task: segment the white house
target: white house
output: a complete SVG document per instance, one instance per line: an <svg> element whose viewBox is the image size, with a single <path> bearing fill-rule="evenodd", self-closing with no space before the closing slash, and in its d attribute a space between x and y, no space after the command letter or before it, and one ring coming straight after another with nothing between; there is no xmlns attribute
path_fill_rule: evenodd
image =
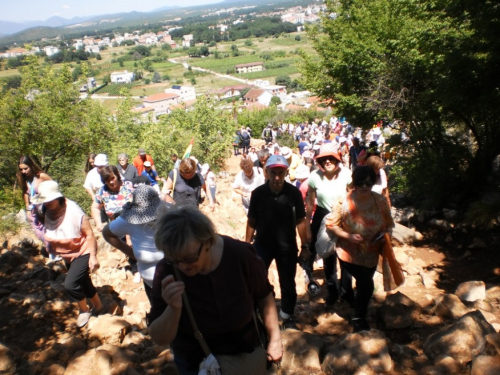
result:
<svg viewBox="0 0 500 375"><path fill-rule="evenodd" d="M126 70L122 72L112 72L110 76L111 80L111 83L131 83L134 79L135 78L133 72L129 72Z"/></svg>
<svg viewBox="0 0 500 375"><path fill-rule="evenodd" d="M183 102L186 103L189 101L196 100L196 92L195 87L191 86L185 86L173 85L170 89L165 89L165 93L167 93L174 94L179 96L179 102Z"/></svg>
<svg viewBox="0 0 500 375"><path fill-rule="evenodd" d="M235 72L238 73L246 73L259 71L263 71L264 69L264 64L261 62L251 62L253 63L239 64L235 65Z"/></svg>
<svg viewBox="0 0 500 375"><path fill-rule="evenodd" d="M273 96L272 94L264 89L251 89L244 97L245 102L250 103L259 103L266 106L270 106L269 105Z"/></svg>
<svg viewBox="0 0 500 375"><path fill-rule="evenodd" d="M240 97L241 95L241 91L248 88L249 88L253 87L249 85L235 85L231 86L226 86L218 90L212 92L212 94L216 96L220 100L227 99L233 97Z"/></svg>
<svg viewBox="0 0 500 375"><path fill-rule="evenodd" d="M274 96L282 96L287 94L286 86L278 85L269 85L263 88Z"/></svg>
<svg viewBox="0 0 500 375"><path fill-rule="evenodd" d="M191 40L195 39L194 38L192 34L186 34L188 35L183 35L182 44L183 47L190 47L191 45Z"/></svg>
<svg viewBox="0 0 500 375"><path fill-rule="evenodd" d="M45 52L47 56L51 56L58 53L59 51L59 49L57 47L53 46L47 46L45 47L44 48L44 52Z"/></svg>
<svg viewBox="0 0 500 375"><path fill-rule="evenodd" d="M170 107L171 106L179 103L179 97L177 94L169 93L157 93L159 94L154 94L147 97L143 99L143 103L145 107L150 107L154 108L154 111L157 116L163 114L167 114L171 112Z"/></svg>
<svg viewBox="0 0 500 375"><path fill-rule="evenodd" d="M100 49L101 48L97 45L86 45L84 50L86 51L84 52L95 53L99 53Z"/></svg>

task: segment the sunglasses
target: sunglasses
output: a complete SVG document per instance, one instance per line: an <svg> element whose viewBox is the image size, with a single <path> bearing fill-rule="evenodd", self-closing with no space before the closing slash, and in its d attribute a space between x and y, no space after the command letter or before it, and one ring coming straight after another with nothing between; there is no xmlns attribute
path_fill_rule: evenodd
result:
<svg viewBox="0 0 500 375"><path fill-rule="evenodd" d="M371 188L374 184L375 183L368 179L361 181L354 182L356 187L361 187L365 186Z"/></svg>
<svg viewBox="0 0 500 375"><path fill-rule="evenodd" d="M199 259L200 258L203 246L203 243L201 243L196 256L191 258L187 258L182 260L174 260L164 259L165 263L170 264L168 265L173 265L177 266L182 263L183 264L187 265L196 263Z"/></svg>
<svg viewBox="0 0 500 375"><path fill-rule="evenodd" d="M326 163L327 161L333 164L337 164L339 162L335 157L331 156L327 156L319 159L318 162L322 164Z"/></svg>

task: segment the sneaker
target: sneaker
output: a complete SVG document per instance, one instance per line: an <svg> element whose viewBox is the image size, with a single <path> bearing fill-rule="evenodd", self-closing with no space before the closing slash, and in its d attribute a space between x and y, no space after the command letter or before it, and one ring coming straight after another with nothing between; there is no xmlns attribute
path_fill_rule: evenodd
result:
<svg viewBox="0 0 500 375"><path fill-rule="evenodd" d="M366 319L362 318L353 318L351 322L351 324L353 328L353 333L355 333L363 331L368 331L371 329Z"/></svg>
<svg viewBox="0 0 500 375"><path fill-rule="evenodd" d="M80 313L77 319L77 327L81 328L85 326L88 322L90 318L92 315L92 310L88 310L90 311Z"/></svg>
<svg viewBox="0 0 500 375"><path fill-rule="evenodd" d="M139 272L137 272L134 274L133 283L138 284L141 282L141 276Z"/></svg>
<svg viewBox="0 0 500 375"><path fill-rule="evenodd" d="M292 329L295 330L299 330L293 318L286 318L288 319L283 319L282 324L282 330Z"/></svg>

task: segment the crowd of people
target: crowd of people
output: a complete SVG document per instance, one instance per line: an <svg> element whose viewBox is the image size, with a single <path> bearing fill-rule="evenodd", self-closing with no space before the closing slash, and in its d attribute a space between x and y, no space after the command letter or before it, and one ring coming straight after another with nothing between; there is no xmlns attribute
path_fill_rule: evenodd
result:
<svg viewBox="0 0 500 375"><path fill-rule="evenodd" d="M141 147L130 165L127 154L119 153L116 165L110 165L106 154L89 154L85 166L86 179L83 186L92 200L91 213L95 226L93 230L87 217L76 203L64 197L57 182L53 181L29 156L23 156L18 163L18 180L23 189L28 216L37 237L42 241L51 261L64 261L68 270L64 286L79 309L77 327L84 327L92 315L98 315L103 307L90 276L98 267L96 233L101 233L105 240L128 257L135 282L142 283L152 309L147 316L150 337L159 344L171 346L180 374L194 374L224 362L209 358L228 355L249 356L253 362L279 361L283 354L280 329L298 329L294 316L297 294L295 279L298 263L311 271L319 262L315 241L324 227L338 238L335 251L322 259L326 293L325 308L330 309L342 298L355 309L351 323L355 332L370 329L366 316L369 302L373 292L373 277L382 245L381 235L393 230L384 160L388 157L380 152L384 138L380 123L368 133L369 146L364 146L359 131L344 121L333 117L328 121L292 125L267 126L261 135L265 145L257 147L251 144L251 130L243 128L236 132L233 142L234 154L241 157L240 168L231 187L239 197L248 219L243 242L217 233L208 215L199 210L204 194L210 212L214 211L217 201L216 176L208 164L200 165L194 157L181 159L172 154L173 169L164 177L159 176L152 157ZM276 263L281 291L281 299L278 311L268 273L272 261ZM295 148L278 145L279 135L286 132L296 140ZM316 282L309 271L308 283ZM356 281L356 294L353 289L352 278ZM337 278L338 263L342 277Z"/></svg>

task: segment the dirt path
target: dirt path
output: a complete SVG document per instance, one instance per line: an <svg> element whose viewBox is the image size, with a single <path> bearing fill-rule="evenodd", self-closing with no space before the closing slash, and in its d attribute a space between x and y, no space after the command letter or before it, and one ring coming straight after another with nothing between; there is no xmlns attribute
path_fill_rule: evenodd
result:
<svg viewBox="0 0 500 375"><path fill-rule="evenodd" d="M88 369L73 370L80 361L89 360L87 366L96 366L92 359L97 350L110 350L107 338L95 338L89 329L75 329L76 305L68 302L61 284L65 271L58 265L46 266L46 259L28 243L18 245L23 239L33 237L28 230L7 239L1 252L0 279L0 373L11 373L1 370L8 352L16 365L16 374L103 374L102 370ZM397 290L422 307L422 312L415 323L404 329L386 330L376 312L388 295L382 289L380 273L375 276L376 290L369 308L369 321L372 327L380 329L392 343L414 353L413 358L393 356L394 366L388 374L438 374L430 370L434 364L423 355L423 344L428 336L451 322L436 317L434 310L436 297L453 292L462 281L483 280L488 290L487 303L491 313L490 320L500 323L500 292L496 287L500 282L500 258L497 253L499 233L473 231L458 227L451 242L442 232L422 227L425 239L418 244L397 246L395 250L404 256L407 272L405 285ZM98 257L102 268L92 276L99 293L104 296L111 317L124 320L130 326L122 342L115 345L113 350L121 350L129 369L112 373L131 374L176 374L168 348L156 347L148 337L144 317L150 306L141 284L133 284L131 273L126 270L124 256L101 241ZM322 339L327 347L334 344L352 331L348 323L353 311L345 302L338 302L333 309L327 310L324 306L325 289L315 298L307 294L302 270L298 266L296 277L299 298L296 310L297 324L302 330ZM225 172L219 175L217 182L217 206L214 212L209 212L207 204L200 208L213 220L219 233L243 240L247 220L239 198L230 188L239 169L240 157L232 156L226 162ZM275 288L278 304L280 297L276 268L272 266L268 275ZM326 333L322 329L322 322L329 319L337 319L335 327ZM321 264L317 264L314 274L320 284L325 284ZM468 249L475 237L480 237L487 246ZM289 374L322 374L316 369L308 372L297 368ZM431 277L434 283L422 284L422 275ZM100 317L90 319L97 324L104 318ZM461 367L455 374L466 374Z"/></svg>

